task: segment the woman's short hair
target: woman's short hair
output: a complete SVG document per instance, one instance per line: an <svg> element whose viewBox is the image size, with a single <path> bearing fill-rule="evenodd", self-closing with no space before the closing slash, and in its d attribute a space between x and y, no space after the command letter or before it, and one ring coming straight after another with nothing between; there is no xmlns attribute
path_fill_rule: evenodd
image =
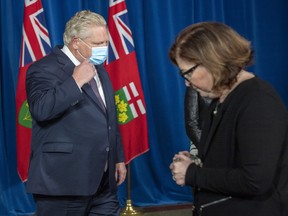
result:
<svg viewBox="0 0 288 216"><path fill-rule="evenodd" d="M253 51L251 47L250 42L241 36L235 31L233 29L222 23L214 22L202 22L189 26L181 31L177 37L169 52L169 56L172 62L177 65L177 58L188 62L192 62L196 64L201 64L210 71L214 79L214 90L218 90L224 87L231 87L236 80L237 75L240 71L253 63Z"/></svg>
<svg viewBox="0 0 288 216"><path fill-rule="evenodd" d="M65 30L63 35L63 39L64 43L66 46L70 43L72 39L76 37L82 39L86 39L89 35L89 28L93 26L106 26L106 22L104 18L100 15L96 13L92 12L88 10L84 10L79 12L78 12L66 23Z"/></svg>

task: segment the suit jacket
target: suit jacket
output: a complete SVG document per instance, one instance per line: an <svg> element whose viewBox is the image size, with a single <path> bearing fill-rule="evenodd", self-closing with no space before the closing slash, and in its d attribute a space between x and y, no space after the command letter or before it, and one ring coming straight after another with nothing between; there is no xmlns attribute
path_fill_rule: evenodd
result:
<svg viewBox="0 0 288 216"><path fill-rule="evenodd" d="M32 64L28 69L26 82L27 96L29 107L33 121L32 132L31 155L27 186L27 191L34 194L57 195L93 195L97 190L103 175L105 163L108 159L109 184L112 190L116 190L115 169L115 163L124 162L124 155L118 126L114 96L114 92L108 75L103 66L103 65L96 66L100 79L102 82L107 108L106 113L102 108L90 85L86 84L83 86L81 91L72 76L73 70L75 66L71 61L60 49L60 47L55 47L49 55Z"/></svg>
<svg viewBox="0 0 288 216"><path fill-rule="evenodd" d="M266 215L281 216L288 215L287 209L288 197L288 118L287 111L280 99L270 85L257 78L253 78L243 82L230 93L222 104L217 104L211 105L210 115L205 120L203 131L199 147L199 154L203 163L203 167L201 168L194 165L190 165L187 171L186 178L186 184L193 186L195 190L195 204L199 214L203 216L217 215L226 216L244 216L261 216Z"/></svg>

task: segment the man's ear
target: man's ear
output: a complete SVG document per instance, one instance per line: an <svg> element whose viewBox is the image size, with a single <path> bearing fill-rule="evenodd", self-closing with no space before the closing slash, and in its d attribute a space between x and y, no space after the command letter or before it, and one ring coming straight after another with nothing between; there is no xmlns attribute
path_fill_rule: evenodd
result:
<svg viewBox="0 0 288 216"><path fill-rule="evenodd" d="M71 41L72 42L70 42L73 48L73 49L78 50L80 41L79 38L74 37Z"/></svg>

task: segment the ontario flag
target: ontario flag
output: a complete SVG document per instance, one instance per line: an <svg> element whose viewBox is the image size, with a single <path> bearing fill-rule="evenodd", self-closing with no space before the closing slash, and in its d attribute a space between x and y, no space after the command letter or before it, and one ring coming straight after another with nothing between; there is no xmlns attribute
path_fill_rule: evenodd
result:
<svg viewBox="0 0 288 216"><path fill-rule="evenodd" d="M109 48L107 61L105 66L110 76L115 92L115 98L119 125L123 143L125 156L127 164L133 159L149 150L147 124L146 107L140 78L132 34L129 24L128 15L125 0L109 0L108 28L109 30Z"/></svg>
<svg viewBox="0 0 288 216"><path fill-rule="evenodd" d="M20 66L19 70L16 97L16 128L17 162L17 166L18 172L20 179L24 182L27 180L30 154L30 149L32 121L27 101L25 81L26 79L26 71L29 65L33 62L43 57L51 51L51 46L48 31L46 25L43 7L41 1L42 0L25 0L24 14L22 32L22 36L20 56Z"/></svg>

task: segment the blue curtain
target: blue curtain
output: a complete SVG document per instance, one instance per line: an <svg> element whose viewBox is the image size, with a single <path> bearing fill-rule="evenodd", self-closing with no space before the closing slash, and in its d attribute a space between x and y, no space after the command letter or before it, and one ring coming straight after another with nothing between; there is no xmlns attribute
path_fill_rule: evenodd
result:
<svg viewBox="0 0 288 216"><path fill-rule="evenodd" d="M147 109L150 151L131 162L131 198L135 206L145 206L183 203L192 201L191 188L177 186L171 179L171 174L168 167L174 154L180 150L189 149L189 142L184 129L184 121L183 104L185 88L183 80L178 76L176 67L172 65L168 58L168 51L174 39L181 29L193 23L203 21L218 21L226 23L250 40L255 51L255 65L250 68L255 74L271 83L279 93L287 106L288 104L288 63L287 59L288 41L288 0L240 0L236 1L226 0L164 0L126 0L127 7L136 50L142 84L146 101ZM27 215L32 214L35 208L31 195L26 194L25 187L18 178L16 167L15 130L15 96L19 63L20 43L22 32L22 27L24 0L0 0L1 40L0 85L0 177L0 215ZM57 44L62 44L62 36L66 22L76 11L87 9L100 13L107 19L109 0L42 0L51 41L53 46ZM126 195L126 183L120 187L119 194L121 204L125 205Z"/></svg>

